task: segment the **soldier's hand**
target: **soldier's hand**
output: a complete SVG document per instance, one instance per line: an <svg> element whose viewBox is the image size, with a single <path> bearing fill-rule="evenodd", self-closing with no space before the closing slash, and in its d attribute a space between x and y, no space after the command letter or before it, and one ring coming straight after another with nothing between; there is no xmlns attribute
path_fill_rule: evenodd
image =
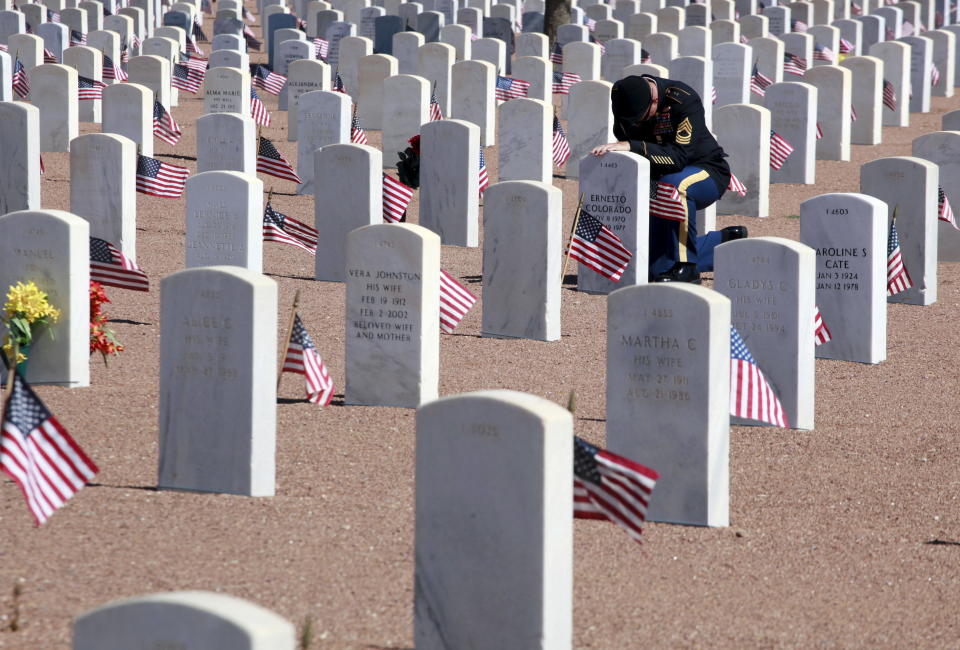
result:
<svg viewBox="0 0 960 650"><path fill-rule="evenodd" d="M595 156L602 156L611 151L630 151L630 146L629 142L623 141L619 142L609 143L598 146L592 149L590 153Z"/></svg>

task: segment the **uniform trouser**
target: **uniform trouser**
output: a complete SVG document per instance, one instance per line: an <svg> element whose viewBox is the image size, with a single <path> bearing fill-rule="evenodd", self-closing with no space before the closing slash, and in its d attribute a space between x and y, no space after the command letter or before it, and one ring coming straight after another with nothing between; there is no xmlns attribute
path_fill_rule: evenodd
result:
<svg viewBox="0 0 960 650"><path fill-rule="evenodd" d="M711 205L719 199L721 193L714 180L702 168L689 165L680 171L663 176L658 180L676 187L687 207L687 218L683 222L650 216L650 277L670 270L678 262L696 263L699 271L711 271L713 267L713 248L721 243L721 233L717 231L698 236L697 212Z"/></svg>

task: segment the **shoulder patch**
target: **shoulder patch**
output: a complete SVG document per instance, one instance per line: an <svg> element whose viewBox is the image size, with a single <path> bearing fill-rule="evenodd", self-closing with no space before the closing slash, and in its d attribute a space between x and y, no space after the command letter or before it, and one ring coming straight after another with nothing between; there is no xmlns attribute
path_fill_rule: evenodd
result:
<svg viewBox="0 0 960 650"><path fill-rule="evenodd" d="M666 89L664 94L667 98L679 103L682 103L686 97L690 96L690 93L679 87L675 86L671 86Z"/></svg>
<svg viewBox="0 0 960 650"><path fill-rule="evenodd" d="M693 133L692 132L692 125L689 119L685 117L678 126L676 132L676 143L682 145L687 145L691 142Z"/></svg>

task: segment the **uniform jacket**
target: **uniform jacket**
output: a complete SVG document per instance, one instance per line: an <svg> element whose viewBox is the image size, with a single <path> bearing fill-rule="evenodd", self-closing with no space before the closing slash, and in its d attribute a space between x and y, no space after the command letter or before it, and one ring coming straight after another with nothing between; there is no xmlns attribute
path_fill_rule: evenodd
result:
<svg viewBox="0 0 960 650"><path fill-rule="evenodd" d="M618 141L629 141L631 152L644 156L649 160L652 180L679 171L689 165L700 167L708 173L718 186L721 196L727 187L730 179L730 172L723 150L706 127L701 99L693 89L683 82L646 75L641 75L656 82L660 99L655 118L635 126L615 118L613 132Z"/></svg>

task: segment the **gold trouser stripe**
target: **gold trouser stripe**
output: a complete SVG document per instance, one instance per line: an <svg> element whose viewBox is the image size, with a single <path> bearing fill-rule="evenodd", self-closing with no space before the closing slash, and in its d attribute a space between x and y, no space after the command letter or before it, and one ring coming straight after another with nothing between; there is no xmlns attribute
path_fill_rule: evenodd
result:
<svg viewBox="0 0 960 650"><path fill-rule="evenodd" d="M679 223L678 242L678 253L679 261L684 263L688 261L687 247L688 235L688 220ZM687 205L686 191L689 186L704 179L709 178L709 174L703 170L687 177L676 187L685 206Z"/></svg>

